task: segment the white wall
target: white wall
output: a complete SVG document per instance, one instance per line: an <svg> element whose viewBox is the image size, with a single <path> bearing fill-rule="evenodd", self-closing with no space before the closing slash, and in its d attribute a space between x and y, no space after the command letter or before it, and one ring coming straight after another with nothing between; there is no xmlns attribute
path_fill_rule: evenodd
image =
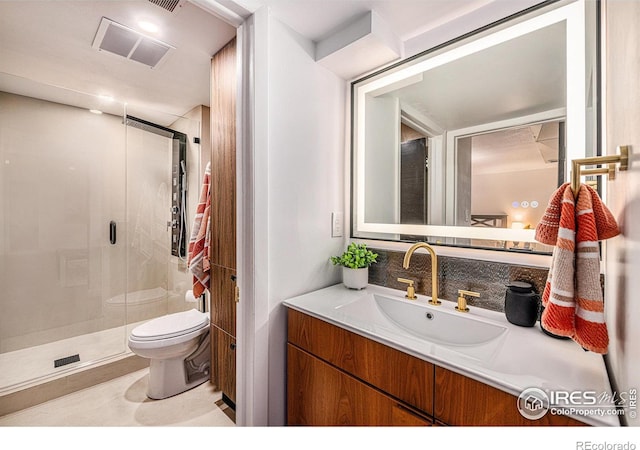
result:
<svg viewBox="0 0 640 450"><path fill-rule="evenodd" d="M640 70L640 39L637 33L629 33L627 28L640 22L640 2L627 0L623 1L618 0L605 2L606 32L606 63L605 72L607 79L605 91L606 105L606 137L605 148L607 154L615 154L617 145L632 145L631 169L626 172L621 172L616 180L608 183L608 203L620 226L623 234L608 241L606 245L605 310L610 342L608 358L613 378L620 392L629 393L630 389L640 390L640 328L637 322L640 317L640 302L637 297L640 290L640 278L637 273L640 266L640 168L637 157L640 152L640 80L637 75ZM640 404L637 404L634 418L629 413L625 417L630 425L640 426Z"/></svg>
<svg viewBox="0 0 640 450"><path fill-rule="evenodd" d="M549 199L557 187L557 168L543 169L525 170L514 172L491 173L473 174L471 196L472 214L497 214L504 213L508 215L508 227L514 221L520 221L534 229L544 214ZM530 206L524 207L513 207L514 202L521 203L525 201L529 203L538 202L538 206L534 208ZM506 185L510 189L505 189Z"/></svg>
<svg viewBox="0 0 640 450"><path fill-rule="evenodd" d="M399 223L399 155L400 107L398 98L388 97L375 97L367 95L365 101L366 115L367 119L365 127L365 180L365 223Z"/></svg>
<svg viewBox="0 0 640 450"><path fill-rule="evenodd" d="M241 155L250 169L245 175L252 181L238 186L239 197L248 199L253 217L244 217L253 240L239 258L249 260L245 274L251 277L249 297L254 296L255 303L250 307L245 306L241 292L239 349L248 354L238 366L249 374L240 373L239 377L252 381L245 393L239 392L238 412L243 422L253 425L283 425L286 417L286 312L281 303L284 299L340 282L340 272L328 262L329 256L340 254L348 240L349 230L345 227L345 238L331 238L330 217L332 211L345 211L345 198L350 188L345 183L346 162L349 157L347 104L349 84L313 61L313 43L301 37L263 8L256 11L247 26L255 31L252 41L255 54L252 63L254 104L249 106L254 115L248 118L253 134L251 155ZM539 2L535 0L518 0L511 2L490 2L491 8L482 8L405 43L407 57ZM251 328L246 346L241 345L242 329Z"/></svg>
<svg viewBox="0 0 640 450"><path fill-rule="evenodd" d="M256 11L255 42L256 77L255 134L254 150L255 158L254 188L256 253L255 266L255 307L257 316L268 315L268 323L256 323L255 382L263 386L268 383L268 425L284 425L286 418L286 308L280 304L284 299L340 282L339 270L330 264L329 257L340 253L344 247L344 238L331 238L331 211L344 212L344 171L346 82L313 61L313 43L304 39L268 13L267 9ZM263 354L264 346L259 340L268 335L268 355Z"/></svg>
<svg viewBox="0 0 640 450"><path fill-rule="evenodd" d="M404 58L409 57L447 41L451 40L482 27L540 3L542 0L511 0L507 1L499 0L494 0L480 3L469 2L470 6L469 10L457 17L448 18L449 20L436 27L416 36L411 38L404 42Z"/></svg>

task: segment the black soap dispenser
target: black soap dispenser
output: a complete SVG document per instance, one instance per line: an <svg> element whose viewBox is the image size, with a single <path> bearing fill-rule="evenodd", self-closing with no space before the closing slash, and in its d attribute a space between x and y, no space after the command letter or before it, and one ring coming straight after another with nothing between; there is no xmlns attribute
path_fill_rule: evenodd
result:
<svg viewBox="0 0 640 450"><path fill-rule="evenodd" d="M528 283L520 281L512 281L507 287L505 298L505 314L508 321L518 326L533 327L536 323L538 317L540 305L540 299L538 294L534 292L532 285Z"/></svg>

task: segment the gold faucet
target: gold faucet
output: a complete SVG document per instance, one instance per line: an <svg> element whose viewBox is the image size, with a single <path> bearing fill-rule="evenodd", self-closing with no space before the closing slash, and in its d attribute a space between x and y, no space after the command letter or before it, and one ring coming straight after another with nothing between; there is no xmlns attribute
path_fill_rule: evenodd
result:
<svg viewBox="0 0 640 450"><path fill-rule="evenodd" d="M422 242L418 242L410 247L405 254L403 264L403 269L408 269L412 254L419 248L425 248L429 252L431 256L432 288L431 298L428 302L432 305L440 305L441 303L438 299L438 273L437 256L433 248L426 243Z"/></svg>
<svg viewBox="0 0 640 450"><path fill-rule="evenodd" d="M469 309L467 305L467 301L466 296L481 297L479 293L473 291L469 291L460 289L458 292L457 307L456 305L455 309L460 312L469 312Z"/></svg>
<svg viewBox="0 0 640 450"><path fill-rule="evenodd" d="M407 289L407 293L405 297L411 300L414 300L418 298L415 294L414 281L412 280L407 279L403 278L397 278L398 281L404 283L408 284Z"/></svg>

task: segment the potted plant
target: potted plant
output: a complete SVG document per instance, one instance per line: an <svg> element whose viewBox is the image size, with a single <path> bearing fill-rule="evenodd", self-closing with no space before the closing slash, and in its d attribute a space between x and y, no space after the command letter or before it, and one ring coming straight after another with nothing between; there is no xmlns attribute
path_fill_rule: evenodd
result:
<svg viewBox="0 0 640 450"><path fill-rule="evenodd" d="M332 256L330 259L334 265L342 266L343 276L343 283L347 288L354 289L364 289L368 283L368 269L371 264L376 263L378 255L367 249L366 244L362 244L350 243L346 250L341 256Z"/></svg>

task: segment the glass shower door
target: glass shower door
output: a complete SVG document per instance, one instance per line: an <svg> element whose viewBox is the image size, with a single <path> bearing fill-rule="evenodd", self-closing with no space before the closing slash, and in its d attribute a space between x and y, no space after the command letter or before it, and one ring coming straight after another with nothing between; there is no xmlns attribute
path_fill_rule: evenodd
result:
<svg viewBox="0 0 640 450"><path fill-rule="evenodd" d="M39 379L50 377L126 351L125 307L114 307L112 299L123 292L126 269L124 238L125 199L125 136L122 116L124 105L76 92L48 86L4 74L1 86L20 86L19 94L0 91L0 310L0 391L12 389Z"/></svg>
<svg viewBox="0 0 640 450"><path fill-rule="evenodd" d="M200 146L192 139L199 136L199 122L187 118L163 114L164 119L161 124L151 122L159 113L129 109L136 115L127 115L127 262L127 322L131 328L144 321L163 315L185 310L197 306L185 303L185 293L190 287L191 277L187 268L187 251L193 212L197 202L199 176L192 176L200 165Z"/></svg>
<svg viewBox="0 0 640 450"><path fill-rule="evenodd" d="M127 275L127 312L128 322L132 328L139 323L167 313L168 268L170 251L171 209L171 137L162 133L156 133L153 128L127 117L127 257L129 269Z"/></svg>

